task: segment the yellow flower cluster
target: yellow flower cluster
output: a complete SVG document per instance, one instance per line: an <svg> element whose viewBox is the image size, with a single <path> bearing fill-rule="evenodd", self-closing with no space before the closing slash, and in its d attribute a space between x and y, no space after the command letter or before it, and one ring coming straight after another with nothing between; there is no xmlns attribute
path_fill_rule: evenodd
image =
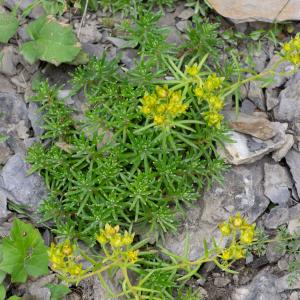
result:
<svg viewBox="0 0 300 300"><path fill-rule="evenodd" d="M57 244L52 243L50 248L48 252L48 254L51 264L51 268L55 271L62 272L60 273L66 274L71 277L76 277L81 275L85 272L82 268L82 264L78 264L74 255L75 246L71 244L69 240L67 240L63 243Z"/></svg>
<svg viewBox="0 0 300 300"><path fill-rule="evenodd" d="M155 93L150 94L146 93L143 98L141 102L142 102L141 111L145 116L151 118L156 125L161 125L163 126L170 125L175 118L182 114L186 112L188 105L183 103L181 93L180 91L171 92L166 85L162 87L160 86L156 86Z"/></svg>
<svg viewBox="0 0 300 300"><path fill-rule="evenodd" d="M200 66L196 64L194 64L191 66L186 65L185 68L185 72L189 75L193 77L195 77L197 74L198 76L198 74L200 70Z"/></svg>
<svg viewBox="0 0 300 300"><path fill-rule="evenodd" d="M114 227L108 224L106 224L104 229L100 229L100 232L96 236L97 241L103 246L107 244L109 244L113 250L114 251L119 254L121 254L131 262L134 263L138 260L138 250L131 250L127 248L132 244L132 243L134 239L134 234L131 234L126 231L125 230L124 234L119 233L119 229L120 229L118 225Z"/></svg>
<svg viewBox="0 0 300 300"><path fill-rule="evenodd" d="M299 34L295 36L295 38L288 42L283 45L282 49L282 53L285 59L289 61L295 65L300 65L300 36Z"/></svg>
<svg viewBox="0 0 300 300"><path fill-rule="evenodd" d="M194 91L195 96L197 97L199 101L206 101L208 105L209 109L208 111L204 113L204 117L208 125L213 127L220 128L223 119L223 115L219 113L224 108L224 102L220 95L220 91L224 78L219 77L215 74L211 74L203 83L197 85Z"/></svg>
<svg viewBox="0 0 300 300"><path fill-rule="evenodd" d="M254 241L255 235L255 224L252 225L248 223L246 219L241 217L239 213L234 217L230 217L228 222L225 222L219 225L219 230L223 236L231 236L232 240L230 246L224 249L221 255L221 258L226 261L244 258L246 253L245 246L250 244ZM239 241L235 240L238 235L239 237Z"/></svg>

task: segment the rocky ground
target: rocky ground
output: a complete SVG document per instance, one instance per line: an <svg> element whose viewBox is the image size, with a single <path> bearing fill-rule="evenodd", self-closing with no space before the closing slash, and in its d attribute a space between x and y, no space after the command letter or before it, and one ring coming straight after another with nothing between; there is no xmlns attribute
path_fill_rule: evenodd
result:
<svg viewBox="0 0 300 300"><path fill-rule="evenodd" d="M216 225L235 213L240 212L271 234L281 225L286 225L290 233L297 229L300 211L300 73L290 77L276 77L274 83L266 89L262 89L254 82L244 87L242 97L241 112L238 117L230 110L224 112L232 128L231 137L236 143L225 144L225 149L220 149L220 153L232 166L224 177L225 185L215 185L209 192L204 192L195 206L187 211L187 215L176 235L167 236L164 247L181 254L186 235L190 235L191 247L190 258L194 259L200 256L201 250L199 246L204 238L211 235L217 236ZM24 161L26 150L38 137L42 130L38 124L39 116L36 105L27 101L32 94L31 83L37 72L41 72L53 82L61 84L67 81L69 72L73 68L65 65L58 68L42 63L30 65L18 54L18 44L28 39L22 24L16 38L12 40L9 45L0 45L3 56L0 66L0 133L8 135L8 140L0 142L0 233L3 237L9 230L12 218L16 213L11 211L15 205L29 207L33 213L47 193L43 180L38 174L26 175L29 167ZM203 279L194 283L202 292L204 299L260 300L279 299L300 300L300 280L289 286L287 279L288 262L292 258L284 252L279 252L271 243L262 257L249 257L245 263L236 265L239 274L229 275L215 270L209 264L203 271ZM120 49L125 43L116 30L103 22L104 14L100 13L88 14L79 36L83 49L91 55L101 56L105 51L111 58L121 53L123 63L127 68L131 67L137 54L135 48ZM193 14L193 10L185 8L180 2L175 10L169 10L160 21L162 25L170 27L169 42L180 44L184 37L184 33ZM68 299L105 299L104 292L98 282L88 282L81 285ZM262 72L276 62L278 58L271 44L266 43L254 59L257 71ZM52 282L55 278L51 275L20 287L23 292L35 296L39 299L49 299L48 290L41 287L47 282ZM241 21L253 21L254 17L245 14L242 19L235 6L231 16L219 2L214 1L218 12ZM257 22L232 25L245 33L249 26L258 28L265 25ZM4 6L0 6L0 12L13 6L13 1L6 0ZM79 29L80 17L71 19L75 30ZM274 16L270 15L255 18L261 21L271 21ZM277 71L287 71L292 67L287 64L282 64ZM82 104L79 100L71 98L70 102L80 108ZM68 94L69 87L65 85L60 92L64 95ZM35 18L40 14L35 9L30 17ZM45 240L49 240L49 233L46 229L44 234ZM113 22L118 23L120 19L116 17ZM293 14L299 14L299 9Z"/></svg>

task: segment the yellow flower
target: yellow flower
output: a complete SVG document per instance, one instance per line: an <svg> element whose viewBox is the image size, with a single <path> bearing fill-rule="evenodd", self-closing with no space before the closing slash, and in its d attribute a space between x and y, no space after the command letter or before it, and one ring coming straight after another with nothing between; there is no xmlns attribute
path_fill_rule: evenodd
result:
<svg viewBox="0 0 300 300"><path fill-rule="evenodd" d="M186 73L189 75L194 77L195 76L199 73L200 69L200 65L199 67L196 63L191 66L186 65L185 68Z"/></svg>
<svg viewBox="0 0 300 300"><path fill-rule="evenodd" d="M176 91L172 93L169 98L170 102L176 103L180 103L181 101L181 93L180 91Z"/></svg>
<svg viewBox="0 0 300 300"><path fill-rule="evenodd" d="M71 274L69 275L75 276L79 276L83 271L81 263L80 265L73 263L75 264L73 264L67 268L67 272Z"/></svg>
<svg viewBox="0 0 300 300"><path fill-rule="evenodd" d="M154 118L154 123L157 125L161 125L165 123L166 121L166 117L163 115L155 115Z"/></svg>
<svg viewBox="0 0 300 300"><path fill-rule="evenodd" d="M224 79L220 77L219 76L218 78L216 74L211 74L207 79L204 85L204 88L209 91L213 91L219 89L221 86Z"/></svg>
<svg viewBox="0 0 300 300"><path fill-rule="evenodd" d="M139 251L138 250L132 251L134 250L131 250L127 252L127 256L130 261L130 262L135 263L138 259L138 255Z"/></svg>
<svg viewBox="0 0 300 300"><path fill-rule="evenodd" d="M125 246L132 244L134 238L134 234L130 234L126 231L125 231L122 241L123 245L127 245Z"/></svg>
<svg viewBox="0 0 300 300"><path fill-rule="evenodd" d="M151 108L149 106L145 105L144 104L141 108L141 112L146 115L149 115L151 112Z"/></svg>
<svg viewBox="0 0 300 300"><path fill-rule="evenodd" d="M243 224L244 221L242 217L241 219L240 213L237 213L235 217L231 218L231 222L236 228L240 228Z"/></svg>
<svg viewBox="0 0 300 300"><path fill-rule="evenodd" d="M194 90L195 95L200 98L203 98L205 94L203 88L201 86L197 86Z"/></svg>
<svg viewBox="0 0 300 300"><path fill-rule="evenodd" d="M119 230L119 225L118 225L114 227L110 226L112 225L106 224L105 227L105 234L107 238L109 238L115 235Z"/></svg>
<svg viewBox="0 0 300 300"><path fill-rule="evenodd" d="M231 228L229 224L230 223L225 222L220 225L219 226L220 231L223 236L229 236L231 233Z"/></svg>
<svg viewBox="0 0 300 300"><path fill-rule="evenodd" d="M106 237L104 232L101 230L101 233L96 235L96 238L99 243L103 245L105 245L108 241Z"/></svg>
<svg viewBox="0 0 300 300"><path fill-rule="evenodd" d="M159 106L158 104L157 111L159 114L163 114L167 109L167 105L165 104L160 104Z"/></svg>
<svg viewBox="0 0 300 300"><path fill-rule="evenodd" d="M218 128L218 130L221 126L221 123L224 117L220 114L216 112L211 111L204 113L204 117L206 121L209 126Z"/></svg>
<svg viewBox="0 0 300 300"><path fill-rule="evenodd" d="M167 98L169 93L168 88L166 85L164 87L156 86L156 93L159 98Z"/></svg>
<svg viewBox="0 0 300 300"><path fill-rule="evenodd" d="M110 243L112 247L118 248L123 246L122 239L121 235L120 234L116 234L111 238Z"/></svg>
<svg viewBox="0 0 300 300"><path fill-rule="evenodd" d="M150 108L151 108L157 105L158 102L157 97L155 94L150 94L146 93L144 96L142 101L143 105L148 106Z"/></svg>
<svg viewBox="0 0 300 300"><path fill-rule="evenodd" d="M240 242L243 244L251 244L253 242L255 233L254 231L255 230L251 228L249 229L243 230L241 233L240 238Z"/></svg>
<svg viewBox="0 0 300 300"><path fill-rule="evenodd" d="M237 259L241 259L245 257L246 253L245 249L243 249L243 248L239 246L235 246L234 251L234 258Z"/></svg>
<svg viewBox="0 0 300 300"><path fill-rule="evenodd" d="M73 247L70 242L69 240L66 240L62 248L62 252L65 256L69 256L72 255L73 251Z"/></svg>
<svg viewBox="0 0 300 300"><path fill-rule="evenodd" d="M220 97L216 96L213 96L208 99L208 102L210 106L211 110L218 111L222 110L223 106L224 108L224 103L222 99Z"/></svg>
<svg viewBox="0 0 300 300"><path fill-rule="evenodd" d="M230 249L226 249L222 252L221 257L222 259L226 261L230 260L232 257L232 250Z"/></svg>

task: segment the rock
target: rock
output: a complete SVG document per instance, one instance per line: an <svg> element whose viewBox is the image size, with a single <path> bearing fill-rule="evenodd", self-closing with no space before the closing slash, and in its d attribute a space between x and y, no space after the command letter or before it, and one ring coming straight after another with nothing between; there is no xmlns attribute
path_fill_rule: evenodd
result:
<svg viewBox="0 0 300 300"><path fill-rule="evenodd" d="M135 49L125 49L122 53L121 62L129 69L135 68L134 67L135 65L134 60L136 59L137 55L137 50Z"/></svg>
<svg viewBox="0 0 300 300"><path fill-rule="evenodd" d="M175 234L167 234L163 246L169 250L179 255L183 254L185 239L189 236L190 246L189 258L193 260L199 258L203 252L203 240L206 239L209 244L209 237L213 236L219 241L220 235L217 225L227 219L232 215L238 212L247 217L250 222L254 222L264 211L268 207L269 201L263 194L263 188L262 184L263 176L263 166L261 161L259 163L247 166L236 166L224 175L225 187L215 183L211 190L204 193L200 200L192 207L187 210L186 215L178 230Z"/></svg>
<svg viewBox="0 0 300 300"><path fill-rule="evenodd" d="M87 53L89 56L90 57L94 57L100 58L105 52L105 48L100 44L83 43L82 46L83 51Z"/></svg>
<svg viewBox="0 0 300 300"><path fill-rule="evenodd" d="M14 47L12 46L6 46L8 47L4 47L0 53L0 58L2 55L2 58L0 60L0 73L1 73L7 76L12 76L16 74L17 74L17 70L16 66L18 62L18 58L17 53Z"/></svg>
<svg viewBox="0 0 300 300"><path fill-rule="evenodd" d="M300 20L300 12L297 0L292 0L288 1L284 0L266 0L262 1L248 0L209 0L210 5L220 14L227 18L233 19L235 23L240 23L258 21L274 23L272 22L281 22L287 20Z"/></svg>
<svg viewBox="0 0 300 300"><path fill-rule="evenodd" d="M267 246L266 255L267 259L270 263L274 263L276 262L285 255L286 249L283 248L285 247L281 247L279 246L281 245L276 242L272 242L274 243L269 243Z"/></svg>
<svg viewBox="0 0 300 300"><path fill-rule="evenodd" d="M7 145L6 142L0 142L0 165L1 165L5 164L11 155L13 154L11 150Z"/></svg>
<svg viewBox="0 0 300 300"><path fill-rule="evenodd" d="M6 193L4 193L0 188L0 222L1 224L3 220L8 216L7 203L7 197Z"/></svg>
<svg viewBox="0 0 300 300"><path fill-rule="evenodd" d="M226 277L218 277L214 279L214 285L217 287L224 287L231 283L231 282L230 278Z"/></svg>
<svg viewBox="0 0 300 300"><path fill-rule="evenodd" d="M40 202L45 199L47 195L47 191L43 180L40 175L35 173L30 175L26 175L29 170L29 166L25 163L23 159L20 155L16 154L10 158L2 170L1 175L3 179L3 183L2 187L13 195L13 199L9 199L14 203L23 205L27 206L31 210L35 211Z"/></svg>
<svg viewBox="0 0 300 300"><path fill-rule="evenodd" d="M295 273L290 273L288 274L283 276L275 280L275 283L278 291L280 292L297 289L300 289L300 284L299 273L298 275ZM292 281L294 282L290 282L289 278L295 278L297 279Z"/></svg>
<svg viewBox="0 0 300 300"><path fill-rule="evenodd" d="M15 92L15 88L14 87L11 83L7 77L8 76L5 76L0 73L0 91L3 93L11 94ZM0 95L1 97L1 92ZM1 117L0 120L1 122Z"/></svg>
<svg viewBox="0 0 300 300"><path fill-rule="evenodd" d="M186 21L180 21L176 23L176 27L180 32L185 33L187 30L189 26L190 22L185 20Z"/></svg>
<svg viewBox="0 0 300 300"><path fill-rule="evenodd" d="M29 280L29 281L24 284L20 285L18 288L18 292L22 294L23 295L22 299L29 299L25 297L31 297L31 299L40 300L50 300L51 296L50 290L46 287L45 286L45 285L50 284L57 284L58 282L57 278L55 274L49 274L51 275L44 276L34 281Z"/></svg>
<svg viewBox="0 0 300 300"><path fill-rule="evenodd" d="M292 176L294 180L298 195L300 198L300 152L298 152L294 150L290 150L286 156L286 161L290 169Z"/></svg>
<svg viewBox="0 0 300 300"><path fill-rule="evenodd" d="M105 41L108 41L118 48L129 48L128 42L127 41L120 38L114 37L107 37L106 36Z"/></svg>
<svg viewBox="0 0 300 300"><path fill-rule="evenodd" d="M276 207L272 208L269 214L267 214L264 224L267 229L277 229L279 226L284 224L288 222L289 218L289 212L288 208L280 207Z"/></svg>
<svg viewBox="0 0 300 300"><path fill-rule="evenodd" d="M288 270L289 264L288 260L288 256L286 255L280 259L277 264L278 268L282 271L284 271Z"/></svg>
<svg viewBox="0 0 300 300"><path fill-rule="evenodd" d="M280 102L279 97L277 90L269 88L267 88L266 91L266 102L267 110L269 111L275 108L279 103Z"/></svg>
<svg viewBox="0 0 300 300"><path fill-rule="evenodd" d="M281 121L288 121L286 122L299 121L300 119L300 73L298 73L286 84L286 88L280 92L279 99L280 101L278 106L274 110L274 115L276 120Z"/></svg>
<svg viewBox="0 0 300 300"><path fill-rule="evenodd" d="M238 132L247 134L262 140L268 140L272 138L277 134L277 130L274 127L272 122L265 118L253 116L254 115L248 115L244 113L240 113L237 115L233 112L226 114L226 118L230 121L228 126L235 131Z"/></svg>
<svg viewBox="0 0 300 300"><path fill-rule="evenodd" d="M35 4L33 0L25 0L19 3L19 1L17 0L5 0L3 4L5 4L3 5L11 10L13 10L16 6L22 11L23 11L27 9L31 6L33 5L32 11L31 9L29 16L34 19L36 19L46 14L45 13L45 12L41 5L34 5Z"/></svg>
<svg viewBox="0 0 300 300"><path fill-rule="evenodd" d="M185 39L183 35L182 36L178 30L177 30L175 26L171 26L173 27L169 27L169 33L166 39L167 42L174 45L179 46L183 43Z"/></svg>
<svg viewBox="0 0 300 300"><path fill-rule="evenodd" d="M218 148L218 152L221 157L226 161L231 164L236 165L252 163L260 159L266 155L276 150L280 149L284 145L286 138L285 132L287 128L287 124L281 123L273 122L273 128L277 130L277 134L272 139L265 141L255 138L253 138L247 135L233 131L229 132L229 138L234 142L230 143L224 143L224 148Z"/></svg>
<svg viewBox="0 0 300 300"><path fill-rule="evenodd" d="M285 138L285 142L283 146L277 150L273 152L272 157L276 162L278 162L282 160L287 154L294 144L294 136L290 134L286 134Z"/></svg>
<svg viewBox="0 0 300 300"><path fill-rule="evenodd" d="M190 8L188 8L184 10L178 15L178 18L185 20L187 20L191 18L194 14L194 9Z"/></svg>
<svg viewBox="0 0 300 300"><path fill-rule="evenodd" d="M255 276L250 284L244 287L237 288L232 294L232 300L281 300L281 298L277 291L276 285L275 284L276 276L268 273L267 271L263 270Z"/></svg>
<svg viewBox="0 0 300 300"><path fill-rule="evenodd" d="M261 87L261 82L257 81L252 81L249 83L248 96L248 97L260 110L265 111L266 109L266 102L265 97L263 91Z"/></svg>
<svg viewBox="0 0 300 300"><path fill-rule="evenodd" d="M291 189L293 185L287 169L278 164L272 164L266 163L264 167L264 171L265 175L264 179L264 193L273 203L278 204L282 206L286 206L290 197L290 193L289 189Z"/></svg>
<svg viewBox="0 0 300 300"><path fill-rule="evenodd" d="M240 110L240 112L250 115L255 111L256 107L249 99L245 99L242 103Z"/></svg>
<svg viewBox="0 0 300 300"><path fill-rule="evenodd" d="M299 232L300 228L300 223L299 219L293 219L288 221L288 231L290 234L294 234Z"/></svg>
<svg viewBox="0 0 300 300"><path fill-rule="evenodd" d="M289 300L299 300L300 298L300 294L298 292L294 291L295 292L292 292L289 298Z"/></svg>
<svg viewBox="0 0 300 300"><path fill-rule="evenodd" d="M39 107L38 106L35 102L31 102L29 103L28 112L28 117L31 123L34 133L35 136L39 136L43 134L44 133L44 129L40 126L43 124L43 121L39 112L37 111Z"/></svg>
<svg viewBox="0 0 300 300"><path fill-rule="evenodd" d="M75 23L74 26L76 29L76 33L77 31L78 38L81 43L91 43L91 44L100 42L102 38L102 34L98 31L97 25L97 21L92 21L88 20L85 24L85 25L81 27L79 23Z"/></svg>

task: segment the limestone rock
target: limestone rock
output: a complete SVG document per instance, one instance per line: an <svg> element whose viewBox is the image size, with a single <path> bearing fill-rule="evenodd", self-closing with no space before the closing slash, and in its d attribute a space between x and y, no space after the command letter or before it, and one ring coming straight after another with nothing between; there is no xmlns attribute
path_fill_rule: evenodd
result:
<svg viewBox="0 0 300 300"><path fill-rule="evenodd" d="M292 147L294 143L294 136L290 134L286 134L285 138L285 142L283 146L277 150L273 152L272 157L276 162L282 161L280 160L283 158L284 158Z"/></svg>
<svg viewBox="0 0 300 300"><path fill-rule="evenodd" d="M256 21L268 22L272 23L276 21L279 22L287 20L300 20L300 13L299 4L298 0L292 0L288 1L284 0L266 0L262 1L248 0L209 0L210 5L220 14L235 21L235 22L240 23Z"/></svg>
<svg viewBox="0 0 300 300"><path fill-rule="evenodd" d="M279 207L276 207L272 208L269 214L268 213L264 223L267 229L277 229L279 226L284 224L288 222L289 218L289 212L288 208Z"/></svg>
<svg viewBox="0 0 300 300"><path fill-rule="evenodd" d="M286 160L291 172L293 179L294 179L298 195L299 197L300 195L300 152L294 151L296 150L290 150L286 156Z"/></svg>

